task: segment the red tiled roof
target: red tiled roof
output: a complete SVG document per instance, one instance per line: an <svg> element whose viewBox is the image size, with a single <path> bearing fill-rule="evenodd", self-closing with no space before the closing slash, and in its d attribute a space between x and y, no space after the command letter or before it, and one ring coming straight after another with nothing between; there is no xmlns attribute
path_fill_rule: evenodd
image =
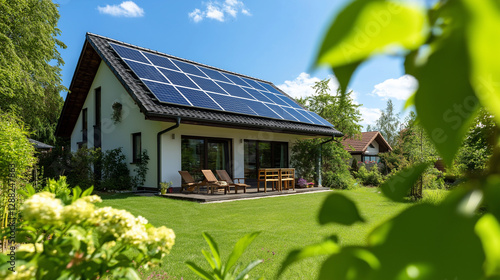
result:
<svg viewBox="0 0 500 280"><path fill-rule="evenodd" d="M361 138L359 139L348 138L343 140L342 143L345 149L352 154L359 154L364 153L367 149L370 143L376 140L379 145L379 152L385 152L393 150L382 135L377 131L373 131L369 132L361 132Z"/></svg>

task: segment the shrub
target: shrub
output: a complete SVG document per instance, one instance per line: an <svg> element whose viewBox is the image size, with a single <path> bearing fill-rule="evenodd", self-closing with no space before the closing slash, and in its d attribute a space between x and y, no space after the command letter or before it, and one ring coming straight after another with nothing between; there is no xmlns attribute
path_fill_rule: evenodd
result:
<svg viewBox="0 0 500 280"><path fill-rule="evenodd" d="M142 187L144 184L147 172L149 168L148 167L149 157L146 150L144 150L141 155L140 160L136 165L136 167L134 170L136 175L132 178L134 188Z"/></svg>
<svg viewBox="0 0 500 280"><path fill-rule="evenodd" d="M34 156L35 150L33 146L28 139L28 133L22 121L10 114L0 111L0 181L6 183L10 175L11 167L14 167L15 172L14 176L19 179L27 180L29 177L29 173L36 161Z"/></svg>
<svg viewBox="0 0 500 280"><path fill-rule="evenodd" d="M98 279L103 276L112 279L141 279L136 271L139 267L157 264L171 249L175 241L175 235L173 231L163 226L156 228L149 224L146 219L140 216L136 217L124 210L118 210L111 207L97 208L94 203L101 202L100 196L90 195L92 187L83 192L79 187L73 188L73 197L66 192L59 192L68 185L62 180L53 183L59 187L35 194L35 190L31 187L24 193L28 198L21 207L23 222L19 225L17 234L18 242L23 242L17 250L16 255L16 266L17 276L23 275L28 279ZM9 257L4 254L0 254L0 278L5 279L10 272L6 269L11 266L7 261Z"/></svg>
<svg viewBox="0 0 500 280"><path fill-rule="evenodd" d="M363 185L367 186L369 185L374 186L378 186L383 183L383 177L379 170L377 165L372 166L370 171L369 172L363 164L356 173L356 178L360 180Z"/></svg>
<svg viewBox="0 0 500 280"><path fill-rule="evenodd" d="M102 173L102 179L100 184L100 188L104 190L124 190L131 189L132 185L132 179L126 162L125 161L126 158L122 151L122 147L115 149L106 151L103 155L101 163Z"/></svg>
<svg viewBox="0 0 500 280"><path fill-rule="evenodd" d="M69 165L69 171L67 176L69 184L75 186L79 186L85 189L90 187L96 184L96 180L94 172L94 169L101 156L101 152L100 149L91 149L83 147L71 154Z"/></svg>
<svg viewBox="0 0 500 280"><path fill-rule="evenodd" d="M433 167L430 167L423 175L423 188L432 189L444 189L445 187L444 177L442 172Z"/></svg>
<svg viewBox="0 0 500 280"><path fill-rule="evenodd" d="M329 171L324 174L323 185L326 187L337 189L353 189L357 187L358 185L357 181L355 180L349 172L337 172Z"/></svg>

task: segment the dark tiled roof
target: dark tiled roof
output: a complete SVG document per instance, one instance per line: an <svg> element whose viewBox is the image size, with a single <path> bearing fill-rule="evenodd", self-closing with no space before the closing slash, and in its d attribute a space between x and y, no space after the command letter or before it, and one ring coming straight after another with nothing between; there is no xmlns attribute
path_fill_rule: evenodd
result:
<svg viewBox="0 0 500 280"><path fill-rule="evenodd" d="M392 149L383 136L377 131L372 131L370 132L362 132L360 139L351 138L343 139L342 143L345 149L352 154L363 153L367 150L368 146L375 140L379 145L379 151L382 152L391 151Z"/></svg>
<svg viewBox="0 0 500 280"><path fill-rule="evenodd" d="M276 132L321 136L342 136L343 134L332 127L258 117L251 116L234 113L211 110L201 108L180 106L171 104L160 103L143 83L128 67L123 61L115 52L109 44L111 42L129 47L154 53L225 72L244 77L248 77L247 76L218 69L205 65L138 47L97 35L88 33L86 38L88 42L100 57L110 68L146 116L146 118L157 120L171 121L178 117L181 117L181 123L188 123L228 127L246 129L263 129ZM61 136L68 136L72 131L60 131L59 127L74 127L75 120L69 120L64 117L65 110L68 106L65 104L56 133ZM60 121L73 123L73 125L62 126ZM259 80L273 86L270 82ZM75 73L78 76L78 67ZM86 59L81 57L81 61Z"/></svg>

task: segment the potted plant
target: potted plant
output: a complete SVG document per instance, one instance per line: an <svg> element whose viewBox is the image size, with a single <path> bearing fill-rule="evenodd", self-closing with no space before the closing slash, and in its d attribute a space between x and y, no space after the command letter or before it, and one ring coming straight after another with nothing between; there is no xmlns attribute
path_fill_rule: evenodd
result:
<svg viewBox="0 0 500 280"><path fill-rule="evenodd" d="M171 189L172 183L173 185L172 181L168 182L161 182L160 185L160 191L162 195L165 195L166 194L168 189Z"/></svg>

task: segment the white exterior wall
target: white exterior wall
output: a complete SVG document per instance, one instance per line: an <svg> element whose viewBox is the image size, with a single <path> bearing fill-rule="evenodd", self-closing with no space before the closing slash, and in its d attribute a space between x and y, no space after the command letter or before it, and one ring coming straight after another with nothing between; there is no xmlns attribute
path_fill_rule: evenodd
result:
<svg viewBox="0 0 500 280"><path fill-rule="evenodd" d="M375 147L373 148L372 148L368 146L365 155L378 155L379 153L379 146L378 142L374 141L371 142L371 144Z"/></svg>
<svg viewBox="0 0 500 280"><path fill-rule="evenodd" d="M101 87L101 142L103 151L121 147L131 171L135 168L135 164L130 164L132 160L132 133L141 132L142 150L146 149L150 158L148 165L149 169L146 177L145 187L156 187L157 181L157 161L156 140L158 132L174 125L176 123L146 120L144 115L115 76L102 61L82 109L87 108L88 116L88 147L93 147L93 137L95 121L95 89ZM260 131L224 128L205 126L181 124L179 127L162 135L161 141L162 147L162 172L161 181L173 181L173 187L181 186L181 179L178 173L181 168L181 135L232 139L232 159L234 177L244 177L244 140L276 141L289 143L289 155L292 144L298 139L310 138L310 136L305 136L289 134L275 133L264 130ZM82 141L82 118L81 113L71 136L71 151L77 151L77 142ZM111 119L111 115L113 111L112 106L113 102L120 102L122 106L122 121L115 125Z"/></svg>

